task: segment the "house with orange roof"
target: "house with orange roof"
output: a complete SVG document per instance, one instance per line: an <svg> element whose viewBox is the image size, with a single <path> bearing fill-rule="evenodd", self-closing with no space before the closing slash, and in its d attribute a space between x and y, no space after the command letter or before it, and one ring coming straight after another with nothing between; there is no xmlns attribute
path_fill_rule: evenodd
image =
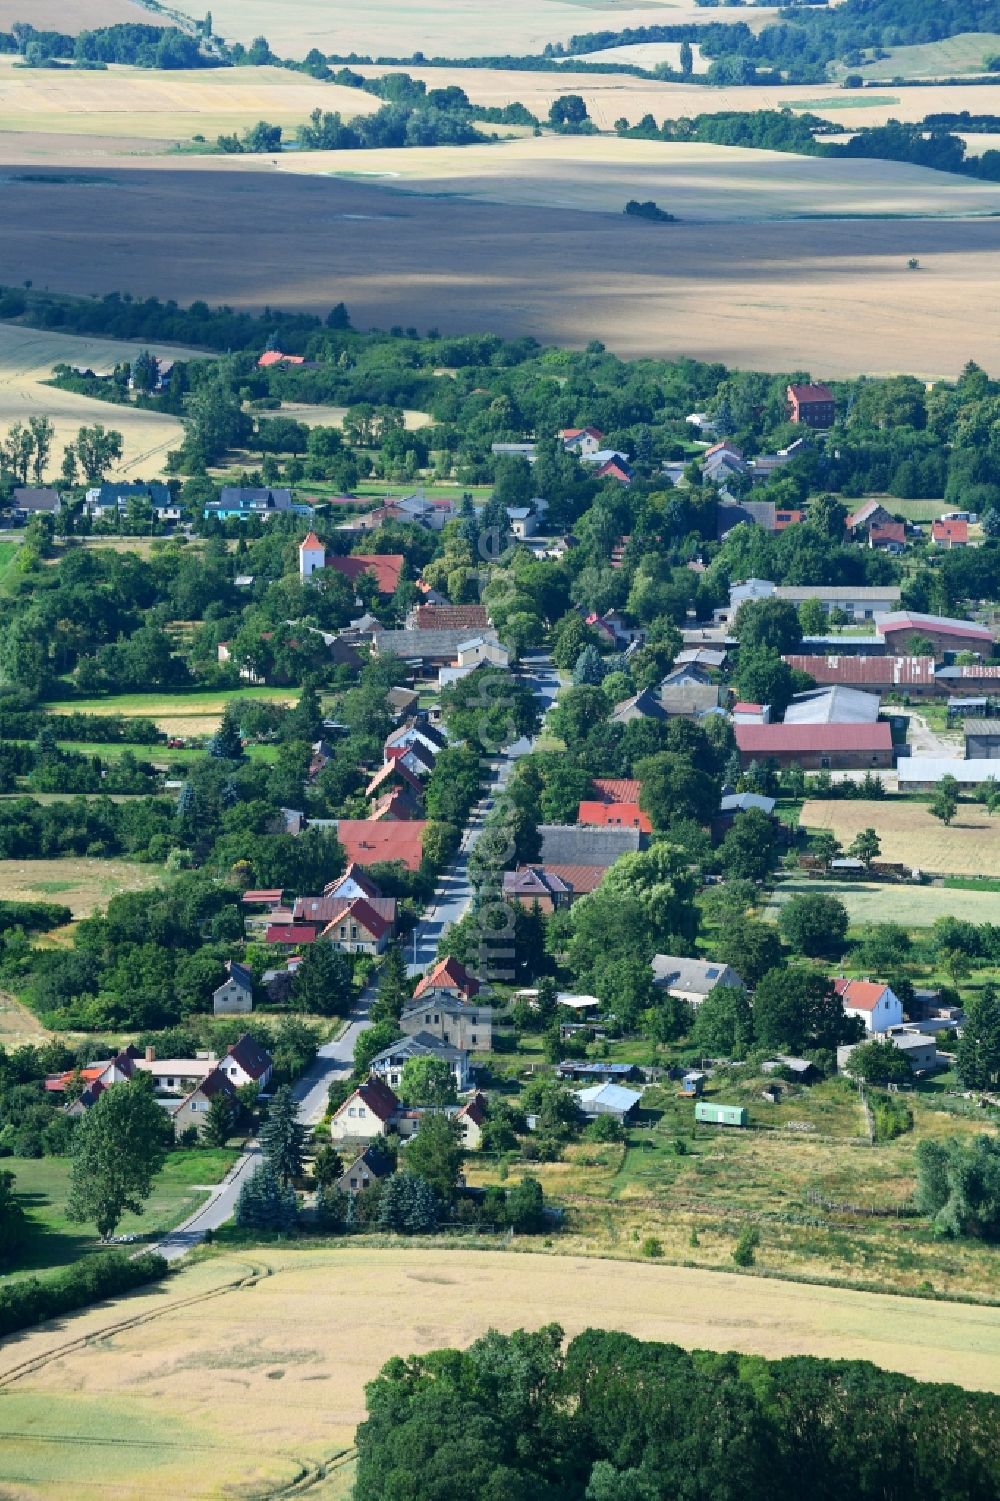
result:
<svg viewBox="0 0 1000 1501"><path fill-rule="evenodd" d="M268 369L283 365L288 366L303 366L306 362L304 356L287 354L277 350L267 350L258 358L257 365L259 369Z"/></svg>
<svg viewBox="0 0 1000 1501"><path fill-rule="evenodd" d="M942 519L933 521L931 535L933 544L949 549L968 546L969 541L969 524L966 520L950 519Z"/></svg>
<svg viewBox="0 0 1000 1501"><path fill-rule="evenodd" d="M409 870L419 870L423 856L422 839L428 821L421 819L401 820L335 819L337 836L349 861L365 866L399 861Z"/></svg>
<svg viewBox="0 0 1000 1501"><path fill-rule="evenodd" d="M604 435L602 431L592 426L578 428L568 428L561 431L559 435L562 441L564 449L581 457L589 457L600 450Z"/></svg>
<svg viewBox="0 0 1000 1501"><path fill-rule="evenodd" d="M438 962L419 982L415 988L413 995L414 1000L420 999L429 993L450 993L468 1002L480 992L480 981L468 971L465 966L451 955Z"/></svg>
<svg viewBox="0 0 1000 1501"><path fill-rule="evenodd" d="M648 815L640 809L638 802L629 803L623 802L607 803L597 800L584 800L579 803L577 821L580 825L599 828L616 827L635 828L646 834L652 834L652 825Z"/></svg>
<svg viewBox="0 0 1000 1501"><path fill-rule="evenodd" d="M858 979L849 981L845 976L834 980L834 988L842 1002L845 1015L858 1018L863 1022L868 1033L881 1034L903 1023L903 1005L889 985L882 982Z"/></svg>

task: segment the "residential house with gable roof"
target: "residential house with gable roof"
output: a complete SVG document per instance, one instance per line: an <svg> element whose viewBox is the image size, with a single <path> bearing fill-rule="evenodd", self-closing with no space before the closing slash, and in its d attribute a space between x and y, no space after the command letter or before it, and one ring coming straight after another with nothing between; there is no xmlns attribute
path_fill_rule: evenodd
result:
<svg viewBox="0 0 1000 1501"><path fill-rule="evenodd" d="M248 966L233 960L226 960L227 977L213 992L213 1014L218 1015L241 1014L251 1012L253 1008L253 974Z"/></svg>
<svg viewBox="0 0 1000 1501"><path fill-rule="evenodd" d="M903 1010L901 1002L888 984L861 979L851 980L841 977L834 981L834 988L842 1002L845 1015L862 1019L868 1033L881 1034L903 1023Z"/></svg>
<svg viewBox="0 0 1000 1501"><path fill-rule="evenodd" d="M431 991L419 1000L411 1003L403 1010L399 1022L400 1030L407 1036L430 1035L451 1047L466 1051L492 1051L492 1008L488 1006L476 1006L451 997L448 993L441 994Z"/></svg>
<svg viewBox="0 0 1000 1501"><path fill-rule="evenodd" d="M654 986L696 1007L720 986L744 989L744 982L737 972L728 965L722 962L679 956L656 954L652 960L653 980Z"/></svg>
<svg viewBox="0 0 1000 1501"><path fill-rule="evenodd" d="M448 956L436 962L427 974L420 979L414 989L413 1001L431 994L450 994L465 1001L471 1001L482 989L480 982L456 957Z"/></svg>

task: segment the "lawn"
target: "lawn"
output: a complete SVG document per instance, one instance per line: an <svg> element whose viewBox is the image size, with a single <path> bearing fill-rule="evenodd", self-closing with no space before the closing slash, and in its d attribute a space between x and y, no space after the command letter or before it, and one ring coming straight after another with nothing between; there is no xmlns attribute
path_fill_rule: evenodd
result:
<svg viewBox="0 0 1000 1501"><path fill-rule="evenodd" d="M227 704L249 699L294 704L298 696L297 690L262 686L253 688L169 693L133 693L86 699L51 699L45 706L51 716L81 712L107 716L115 714L151 718L164 734L182 738L209 735L216 729ZM93 747L96 753L102 753L102 747Z"/></svg>
<svg viewBox="0 0 1000 1501"><path fill-rule="evenodd" d="M4 1393L0 1468L21 1494L78 1497L82 1478L106 1485L109 1450L113 1448L115 1501L147 1501L148 1496L207 1498L223 1495L344 1494L321 1477L350 1453L356 1424L365 1416L364 1388L389 1358L444 1346L463 1347L488 1329L536 1328L557 1320L570 1337L594 1324L684 1346L758 1353L772 1358L805 1354L864 1359L927 1380L951 1380L973 1388L1000 1390L1000 1318L995 1310L941 1301L918 1301L700 1269L519 1252L520 1239L508 1250L424 1243L292 1245L213 1255L179 1271L167 1284L22 1335L0 1352L0 1375L28 1360L51 1357ZM97 1451L104 1474L88 1456Z"/></svg>
<svg viewBox="0 0 1000 1501"><path fill-rule="evenodd" d="M120 892L145 890L168 880L164 866L156 864L141 864L121 859L68 857L54 860L0 860L0 900L50 900L66 904L78 920L105 906L110 898Z"/></svg>
<svg viewBox="0 0 1000 1501"><path fill-rule="evenodd" d="M858 833L873 826L881 840L882 859L938 874L954 874L1000 876L1000 826L981 805L961 802L954 822L948 827L932 816L928 804L892 797L881 800L809 800L802 809L801 827L831 830L846 849Z"/></svg>
<svg viewBox="0 0 1000 1501"><path fill-rule="evenodd" d="M91 1226L70 1221L65 1214L70 1172L70 1158L49 1156L38 1159L4 1158L2 1168L15 1174L17 1193L32 1223L33 1232L17 1273L62 1267L84 1254L101 1251L100 1245ZM236 1153L227 1149L179 1149L169 1154L141 1216L125 1215L116 1234L134 1234L153 1239L180 1223L206 1199L206 1187L219 1181L235 1160Z"/></svg>
<svg viewBox="0 0 1000 1501"><path fill-rule="evenodd" d="M875 922L896 922L910 929L929 927L940 916L961 916L976 922L1000 922L1000 896L987 890L957 890L945 885L926 886L809 878L794 875L780 881L773 893L766 915L775 919L782 905L793 897L804 894L833 896L846 907L852 928Z"/></svg>

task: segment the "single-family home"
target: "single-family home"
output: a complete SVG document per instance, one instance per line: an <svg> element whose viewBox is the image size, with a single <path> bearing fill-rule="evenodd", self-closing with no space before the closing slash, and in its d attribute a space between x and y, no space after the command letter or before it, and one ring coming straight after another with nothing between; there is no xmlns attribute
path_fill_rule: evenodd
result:
<svg viewBox="0 0 1000 1501"><path fill-rule="evenodd" d="M204 1131L212 1100L220 1095L235 1104L236 1098L236 1088L224 1072L218 1066L210 1072L173 1108L169 1111L176 1137L180 1137L186 1131L193 1128L200 1134Z"/></svg>
<svg viewBox="0 0 1000 1501"><path fill-rule="evenodd" d="M11 499L11 507L14 521L26 522L36 515L58 516L62 508L62 497L56 489L49 487L39 487L19 486L14 488Z"/></svg>
<svg viewBox="0 0 1000 1501"><path fill-rule="evenodd" d="M387 1135L400 1108L400 1102L389 1085L382 1079L373 1075L355 1089L333 1113L330 1124L331 1137L334 1142L363 1142Z"/></svg>
<svg viewBox="0 0 1000 1501"><path fill-rule="evenodd" d="M486 1096L478 1091L454 1113L448 1112L460 1128L462 1135L462 1146L467 1151L479 1150L482 1140L482 1128L487 1116L488 1106Z"/></svg>
<svg viewBox="0 0 1000 1501"><path fill-rule="evenodd" d="M332 821L349 862L364 866L399 861L409 870L418 870L422 860L422 836L428 822L421 819L405 820L339 819Z"/></svg>
<svg viewBox="0 0 1000 1501"><path fill-rule="evenodd" d="M868 544L870 549L884 551L897 556L904 551L906 546L906 532L904 523L892 521L873 525L868 530Z"/></svg>
<svg viewBox="0 0 1000 1501"><path fill-rule="evenodd" d="M718 709L722 700L722 689L710 680L705 671L692 663L680 667L676 667L664 677L655 691L656 700L662 713L669 717L699 718Z"/></svg>
<svg viewBox="0 0 1000 1501"><path fill-rule="evenodd" d="M405 1008L399 1019L400 1030L406 1035L428 1034L451 1047L466 1051L488 1052L492 1050L492 1008L488 1006L477 1006L451 999L449 994L430 994Z"/></svg>
<svg viewBox="0 0 1000 1501"><path fill-rule="evenodd" d="M908 1030L885 1032L878 1040L891 1044L905 1057L913 1074L922 1076L941 1067L945 1061L938 1051L934 1036ZM851 1073L851 1055L859 1044L853 1043L837 1047L837 1069Z"/></svg>
<svg viewBox="0 0 1000 1501"><path fill-rule="evenodd" d="M966 547L969 543L969 524L966 520L943 519L932 522L931 539L934 544L949 550L958 547Z"/></svg>
<svg viewBox="0 0 1000 1501"><path fill-rule="evenodd" d="M507 668L510 661L510 652L508 648L493 637L492 633L470 637L457 645L456 652L457 665L461 668L473 669L484 664Z"/></svg>
<svg viewBox="0 0 1000 1501"><path fill-rule="evenodd" d="M166 484L160 483L129 481L105 482L89 488L85 494L84 511L95 521L111 515L117 516L124 515L130 500L144 500L154 509L170 507L172 503L171 492Z"/></svg>
<svg viewBox="0 0 1000 1501"><path fill-rule="evenodd" d="M365 798L380 797L392 790L407 790L419 805L423 795L423 785L420 776L416 775L404 761L404 755L399 755L387 760L368 782L365 789Z"/></svg>
<svg viewBox="0 0 1000 1501"><path fill-rule="evenodd" d="M518 540L524 540L534 535L537 530L538 517L531 506L507 506L506 513L508 523L513 534Z"/></svg>
<svg viewBox="0 0 1000 1501"><path fill-rule="evenodd" d="M273 1061L270 1053L249 1034L243 1034L227 1051L219 1063L219 1068L237 1089L248 1084L256 1084L262 1091L270 1081L273 1070Z"/></svg>
<svg viewBox="0 0 1000 1501"><path fill-rule="evenodd" d="M414 1002L425 996L449 994L468 1003L481 991L481 983L461 962L451 956L447 956L436 963L429 972L418 981L413 993Z"/></svg>
<svg viewBox="0 0 1000 1501"><path fill-rule="evenodd" d="M720 985L744 990L744 982L736 971L725 963L688 957L657 954L652 958L653 984L659 989L696 1007Z"/></svg>
<svg viewBox="0 0 1000 1501"><path fill-rule="evenodd" d="M611 827L624 827L637 829L645 834L652 834L652 825L648 814L642 811L638 803L606 802L598 800L580 800L577 817L579 825L602 828Z"/></svg>
<svg viewBox="0 0 1000 1501"><path fill-rule="evenodd" d="M888 984L861 979L851 980L841 976L834 981L834 988L842 1003L846 1016L861 1018L868 1033L882 1034L903 1023L903 1010L901 1002Z"/></svg>
<svg viewBox="0 0 1000 1501"><path fill-rule="evenodd" d="M594 426L579 428L568 428L561 431L559 435L566 451L588 459L600 451L605 434Z"/></svg>
<svg viewBox="0 0 1000 1501"><path fill-rule="evenodd" d="M456 1090L462 1094L470 1088L471 1072L468 1052L445 1043L430 1033L421 1030L403 1037L375 1055L369 1062L370 1071L394 1090L400 1085L406 1063L416 1058L432 1058L445 1062L451 1070Z"/></svg>
<svg viewBox="0 0 1000 1501"><path fill-rule="evenodd" d="M571 885L561 877L546 869L523 866L514 871L503 872L502 889L504 901L516 903L529 910L537 903L541 912L549 912L570 905L574 894Z"/></svg>
<svg viewBox="0 0 1000 1501"><path fill-rule="evenodd" d="M227 960L226 965L226 978L213 993L213 1014L218 1015L250 1013L253 1008L253 975L249 967L234 960Z"/></svg>
<svg viewBox="0 0 1000 1501"><path fill-rule="evenodd" d="M382 1181L391 1175L395 1170L395 1162L391 1156L374 1145L365 1148L343 1173L334 1186L340 1191L351 1195L362 1192L374 1183Z"/></svg>
<svg viewBox="0 0 1000 1501"><path fill-rule="evenodd" d="M845 523L845 529L853 535L864 533L870 536L871 528L885 526L893 523L893 517L889 510L877 499L868 499L847 516Z"/></svg>
<svg viewBox="0 0 1000 1501"><path fill-rule="evenodd" d="M204 519L233 520L245 520L253 518L267 521L280 514L311 515L311 507L293 504L290 490L286 487L263 487L223 486L219 500L207 502L203 509Z"/></svg>
<svg viewBox="0 0 1000 1501"><path fill-rule="evenodd" d="M339 910L335 911L319 935L320 941L325 941L340 952L376 955L385 951L393 930L393 923L375 909L374 905L366 897L358 897L342 904Z"/></svg>

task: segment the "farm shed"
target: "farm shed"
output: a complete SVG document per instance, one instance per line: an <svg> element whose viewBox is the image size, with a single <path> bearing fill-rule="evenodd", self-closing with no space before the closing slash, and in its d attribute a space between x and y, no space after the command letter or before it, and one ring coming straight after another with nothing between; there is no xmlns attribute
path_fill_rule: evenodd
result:
<svg viewBox="0 0 1000 1501"><path fill-rule="evenodd" d="M641 1095L638 1091L625 1088L614 1083L603 1083L588 1087L578 1093L577 1100L581 1112L590 1119L600 1116L610 1115L621 1123L627 1122L633 1115L641 1100Z"/></svg>
<svg viewBox="0 0 1000 1501"><path fill-rule="evenodd" d="M695 1106L695 1120L704 1124L744 1127L749 1124L749 1115L746 1107L711 1103L699 1100Z"/></svg>
<svg viewBox="0 0 1000 1501"><path fill-rule="evenodd" d="M957 758L922 757L901 759L897 768L900 791L933 791L945 775L952 776L963 787L975 787L992 778L1000 780L1000 762L994 759L981 757L974 759L964 760Z"/></svg>
<svg viewBox="0 0 1000 1501"><path fill-rule="evenodd" d="M893 752L890 726L885 721L873 724L808 724L736 725L734 732L743 768L755 761L774 761L778 766L799 765L805 769L892 768Z"/></svg>
<svg viewBox="0 0 1000 1501"><path fill-rule="evenodd" d="M966 720L963 726L966 760L980 759L1000 760L1000 719L992 718L975 718Z"/></svg>

